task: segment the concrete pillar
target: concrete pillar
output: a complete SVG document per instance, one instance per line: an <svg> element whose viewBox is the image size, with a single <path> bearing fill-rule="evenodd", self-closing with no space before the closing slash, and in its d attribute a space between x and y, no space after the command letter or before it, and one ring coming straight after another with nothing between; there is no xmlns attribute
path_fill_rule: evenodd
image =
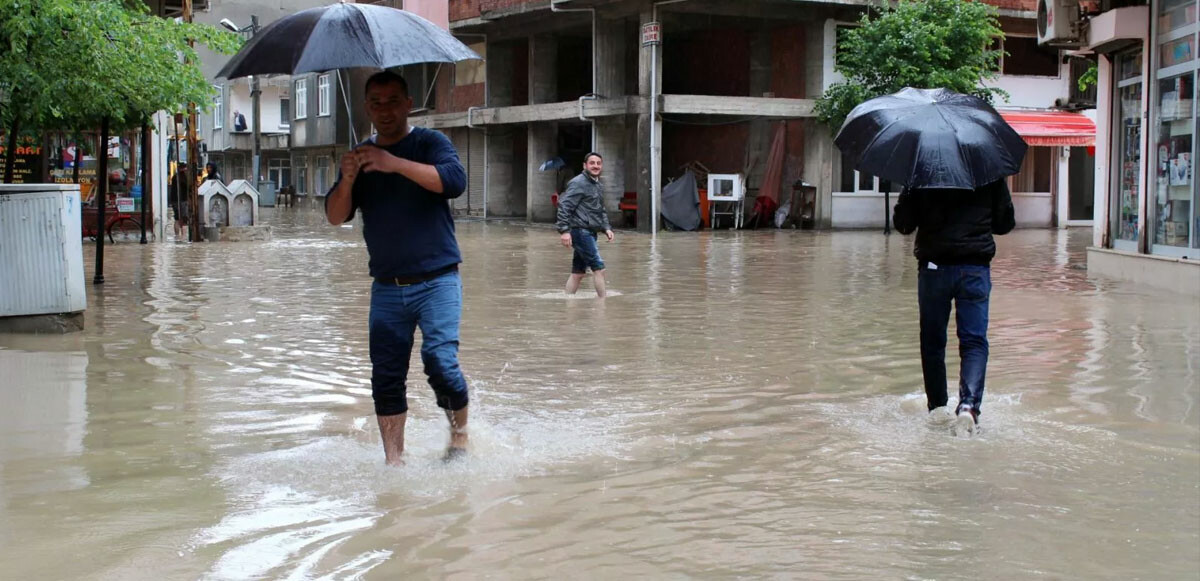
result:
<svg viewBox="0 0 1200 581"><path fill-rule="evenodd" d="M624 117L609 117L596 120L593 126L596 149L604 158L605 165L602 182L604 187L605 206L609 213L611 222L616 225L622 224L618 205L626 190L626 164L633 162L634 152L626 151L627 129ZM626 74L626 32L624 20L598 19L596 26L596 53L594 57L594 65L597 71L596 92L605 99L622 99L626 92L625 80Z"/></svg>
<svg viewBox="0 0 1200 581"><path fill-rule="evenodd" d="M1070 205L1070 147L1053 147L1052 152L1055 168L1052 185L1055 204L1052 226L1063 229L1067 228L1068 224Z"/></svg>
<svg viewBox="0 0 1200 581"><path fill-rule="evenodd" d="M620 98L626 94L625 80L626 76L626 47L625 20L613 20L598 18L596 25L596 53L595 57L596 75L596 85L595 92L605 98Z"/></svg>
<svg viewBox="0 0 1200 581"><path fill-rule="evenodd" d="M527 125L528 159L525 167L527 188L525 204L527 222L552 222L556 217L551 197L557 190L555 171L539 171L539 165L557 155L557 123L545 122L534 122ZM532 36L529 40L529 100L531 104L552 103L558 101L558 82L557 69L558 41L552 34Z"/></svg>
<svg viewBox="0 0 1200 581"><path fill-rule="evenodd" d="M813 118L808 118L804 124L804 135L805 139L803 180L815 186L817 190L815 216L815 224L817 228L832 228L832 194L834 181L833 170L833 157L839 154L828 127Z"/></svg>
<svg viewBox="0 0 1200 581"><path fill-rule="evenodd" d="M537 35L529 39L529 99L531 104L552 103L558 101L558 84L557 67L558 45L557 39L551 35Z"/></svg>
<svg viewBox="0 0 1200 581"><path fill-rule="evenodd" d="M594 125L596 136L596 150L604 157L604 168L602 178L605 206L611 221L615 226L621 224L618 205L626 189L625 179L627 158L625 151L626 133L625 118L620 116L598 119ZM642 207L639 203L639 216Z"/></svg>
<svg viewBox="0 0 1200 581"><path fill-rule="evenodd" d="M526 209L525 192L518 190L514 154L515 139L513 131L509 130L502 133L498 131L488 134L487 160L488 164L488 189L487 212L489 216L500 217L518 217L524 215Z"/></svg>
<svg viewBox="0 0 1200 581"><path fill-rule="evenodd" d="M661 160L661 152L651 152L651 128L656 125L661 129L661 121L651 119L648 112L637 115L637 148L636 155L631 155L629 159L636 159L638 166L637 174L638 208L638 231L650 232L652 220L658 216L652 216L650 210L652 201L651 172L651 157L656 156ZM649 100L651 92L651 72L652 68L657 70L658 93L662 93L661 80L662 50L655 51L649 46L641 46L639 50L638 93L644 100L649 111ZM651 10L647 9L640 13L639 23L643 25L651 21L652 15Z"/></svg>
<svg viewBox="0 0 1200 581"><path fill-rule="evenodd" d="M528 123L528 148L526 217L529 222L553 222L555 218L555 209L552 203L552 195L556 192L558 171L540 171L539 166L545 161L557 156L557 123L547 122Z"/></svg>
<svg viewBox="0 0 1200 581"><path fill-rule="evenodd" d="M750 40L750 58L749 97L763 97L771 91L771 71L772 67L771 44L771 30L764 26L759 26L758 33L753 35ZM747 141L748 161L752 164L749 175L745 176L747 187L760 188L767 169L767 164L775 128L777 122L757 120L750 123Z"/></svg>
<svg viewBox="0 0 1200 581"><path fill-rule="evenodd" d="M513 105L513 86L514 70L513 47L512 43L489 43L487 47L488 60L486 70L486 107L504 107Z"/></svg>
<svg viewBox="0 0 1200 581"><path fill-rule="evenodd" d="M815 225L819 228L832 228L832 194L834 185L833 164L834 156L841 155L833 143L831 129L811 118L804 125L804 166L802 179L818 188L815 213ZM826 34L836 34L836 27L826 27L822 21L818 20L809 24L806 30L805 47L806 60L805 81L806 97L812 99L820 97L824 89L824 72L823 55L825 50Z"/></svg>
<svg viewBox="0 0 1200 581"><path fill-rule="evenodd" d="M522 215L525 207L523 201L514 204L514 139L511 131L489 131L486 136L487 164L487 216L510 217ZM488 60L486 71L486 106L491 107L504 107L513 105L513 84L514 72L513 45L509 43L489 43L487 48Z"/></svg>

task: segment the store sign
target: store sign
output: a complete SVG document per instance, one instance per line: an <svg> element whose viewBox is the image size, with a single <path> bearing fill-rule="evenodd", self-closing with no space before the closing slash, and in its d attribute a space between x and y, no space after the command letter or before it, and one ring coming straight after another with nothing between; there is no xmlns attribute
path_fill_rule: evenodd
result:
<svg viewBox="0 0 1200 581"><path fill-rule="evenodd" d="M33 137L23 137L18 139L18 144L15 150L13 169L13 184L39 183L43 181L41 177L43 149ZM3 166L7 158L7 140L3 139L4 143L0 144L0 172L3 172Z"/></svg>
<svg viewBox="0 0 1200 581"><path fill-rule="evenodd" d="M661 22L650 22L643 25L642 30L642 45L645 46L657 45L661 43Z"/></svg>
<svg viewBox="0 0 1200 581"><path fill-rule="evenodd" d="M133 198L129 197L118 197L116 200L117 211L124 213L131 213L135 211L135 203Z"/></svg>

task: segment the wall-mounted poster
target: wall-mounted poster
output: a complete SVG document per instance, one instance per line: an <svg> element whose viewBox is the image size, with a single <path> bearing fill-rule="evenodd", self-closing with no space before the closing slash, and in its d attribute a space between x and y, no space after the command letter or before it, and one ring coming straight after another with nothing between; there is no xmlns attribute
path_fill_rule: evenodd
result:
<svg viewBox="0 0 1200 581"><path fill-rule="evenodd" d="M1182 152L1170 161L1170 186L1186 186L1190 185L1191 179L1191 166L1190 153L1186 152Z"/></svg>

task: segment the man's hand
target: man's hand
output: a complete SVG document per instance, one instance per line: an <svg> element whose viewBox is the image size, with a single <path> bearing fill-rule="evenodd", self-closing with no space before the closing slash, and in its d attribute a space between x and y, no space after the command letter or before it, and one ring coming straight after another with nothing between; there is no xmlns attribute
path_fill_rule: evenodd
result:
<svg viewBox="0 0 1200 581"><path fill-rule="evenodd" d="M614 232L610 229L605 231L605 234L609 243L613 242L614 238Z"/></svg>
<svg viewBox="0 0 1200 581"><path fill-rule="evenodd" d="M565 232L560 235L560 240L563 246L567 248L572 248L572 238L570 232Z"/></svg>
<svg viewBox="0 0 1200 581"><path fill-rule="evenodd" d="M381 148L373 146L366 146L359 148L356 152L362 170L370 172L401 173L403 161L399 158L393 155Z"/></svg>
<svg viewBox="0 0 1200 581"><path fill-rule="evenodd" d="M361 166L358 153L354 151L350 151L343 155L340 162L340 167L343 179L353 183Z"/></svg>

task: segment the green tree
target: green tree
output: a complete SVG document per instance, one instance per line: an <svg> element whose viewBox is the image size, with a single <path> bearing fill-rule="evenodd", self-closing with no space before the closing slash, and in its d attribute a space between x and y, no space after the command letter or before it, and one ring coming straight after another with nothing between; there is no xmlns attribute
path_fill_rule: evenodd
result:
<svg viewBox="0 0 1200 581"><path fill-rule="evenodd" d="M113 130L137 126L159 110L181 112L191 101L205 108L211 103L212 87L199 68L197 54L188 41L196 41L222 54L235 51L241 41L237 36L208 25L180 23L152 16L144 4L117 0L0 0L0 122L13 136L21 129L32 130L93 128L106 119Z"/></svg>
<svg viewBox="0 0 1200 581"><path fill-rule="evenodd" d="M1001 51L994 48L996 40L1003 38L995 8L982 2L966 0L901 0L898 4L870 8L862 17L857 27L843 30L838 41L835 69L845 77L845 81L831 85L817 102L816 113L819 119L836 132L854 107L866 100L895 92L905 87L928 88L946 88L957 92L976 95L990 102L997 96L1008 96L1003 90L983 87L981 82L996 77Z"/></svg>

